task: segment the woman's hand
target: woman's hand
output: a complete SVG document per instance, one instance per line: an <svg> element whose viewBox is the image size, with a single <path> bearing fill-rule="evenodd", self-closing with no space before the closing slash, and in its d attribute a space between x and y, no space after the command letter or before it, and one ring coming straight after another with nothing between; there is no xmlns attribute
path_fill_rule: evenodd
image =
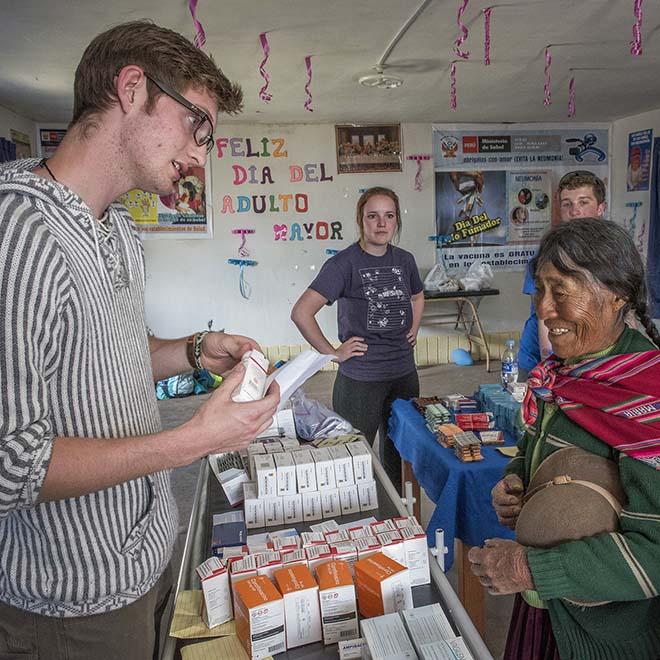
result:
<svg viewBox="0 0 660 660"><path fill-rule="evenodd" d="M365 354L369 346L364 342L364 338L360 337L351 337L340 345L340 346L334 353L337 357L336 361L340 363L356 356L361 356Z"/></svg>
<svg viewBox="0 0 660 660"><path fill-rule="evenodd" d="M481 584L488 589L489 593L495 595L500 595L516 593L535 588L527 559L527 548L513 541L500 539L488 539L482 548L472 547L468 554L472 572L478 577Z"/></svg>
<svg viewBox="0 0 660 660"><path fill-rule="evenodd" d="M417 332L416 332L412 330L408 332L406 336L409 343L413 348L416 345L417 341Z"/></svg>
<svg viewBox="0 0 660 660"><path fill-rule="evenodd" d="M524 486L522 480L517 475L509 474L499 481L491 491L492 503L500 524L515 530L516 523L522 507L522 503L524 492Z"/></svg>

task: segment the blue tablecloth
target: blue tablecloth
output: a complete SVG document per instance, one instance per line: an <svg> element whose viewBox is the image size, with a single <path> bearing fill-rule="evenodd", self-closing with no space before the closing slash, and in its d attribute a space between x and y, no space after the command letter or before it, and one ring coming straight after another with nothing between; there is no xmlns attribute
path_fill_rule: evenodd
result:
<svg viewBox="0 0 660 660"><path fill-rule="evenodd" d="M397 400L393 402L389 425L389 434L403 459L409 461L420 485L436 506L427 529L427 537L430 545L435 545L435 530L442 527L448 552L445 559L445 570L450 570L454 559L454 537L460 538L465 544L481 546L487 538L513 538L512 531L498 523L496 515L491 503L491 489L502 478L504 468L510 459L497 451L495 447L482 446L483 461L462 464L455 455L454 450L442 447L426 427L424 419L409 401ZM506 434L506 445L515 445L512 435Z"/></svg>

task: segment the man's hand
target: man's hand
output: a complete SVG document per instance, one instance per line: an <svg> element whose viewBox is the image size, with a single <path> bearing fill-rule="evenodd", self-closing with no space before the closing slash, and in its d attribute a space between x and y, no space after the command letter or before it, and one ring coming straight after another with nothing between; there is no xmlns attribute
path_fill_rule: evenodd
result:
<svg viewBox="0 0 660 660"><path fill-rule="evenodd" d="M238 450L244 448L260 433L270 425L280 399L279 385L274 381L261 401L234 403L232 396L241 383L246 369L239 363L224 379L219 388L202 404L188 424L190 431L190 441L198 450L198 455Z"/></svg>
<svg viewBox="0 0 660 660"><path fill-rule="evenodd" d="M516 593L535 588L527 559L527 548L513 541L500 539L487 539L483 548L472 547L468 554L472 572L478 577L481 584L488 589L489 593L495 595L500 595Z"/></svg>
<svg viewBox="0 0 660 660"><path fill-rule="evenodd" d="M524 492L524 486L522 480L517 475L509 474L497 483L491 491L492 503L500 524L515 530L516 523L522 507L522 503Z"/></svg>
<svg viewBox="0 0 660 660"><path fill-rule="evenodd" d="M251 338L240 335L227 334L223 332L210 332L204 337L201 347L201 363L204 368L217 375L223 375L235 367L245 352L252 349L261 350L259 344Z"/></svg>
<svg viewBox="0 0 660 660"><path fill-rule="evenodd" d="M336 362L343 362L353 357L364 355L368 349L368 345L364 342L364 338L360 337L351 337L340 345L340 347L334 352L337 357Z"/></svg>

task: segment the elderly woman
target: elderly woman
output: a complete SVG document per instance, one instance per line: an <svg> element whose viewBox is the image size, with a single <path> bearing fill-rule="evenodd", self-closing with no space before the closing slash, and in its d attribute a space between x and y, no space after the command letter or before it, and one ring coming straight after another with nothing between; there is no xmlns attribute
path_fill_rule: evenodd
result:
<svg viewBox="0 0 660 660"><path fill-rule="evenodd" d="M473 571L491 594L517 593L504 659L508 660L565 659L660 659L660 411L660 336L648 314L643 265L632 241L621 227L611 222L587 218L560 225L545 235L533 267L537 314L548 328L554 354L530 371L529 388L522 410L525 434L519 443L519 454L508 464L505 477L493 488L493 504L501 523L516 529L516 541L493 539L468 553ZM625 323L635 315L652 341Z"/></svg>

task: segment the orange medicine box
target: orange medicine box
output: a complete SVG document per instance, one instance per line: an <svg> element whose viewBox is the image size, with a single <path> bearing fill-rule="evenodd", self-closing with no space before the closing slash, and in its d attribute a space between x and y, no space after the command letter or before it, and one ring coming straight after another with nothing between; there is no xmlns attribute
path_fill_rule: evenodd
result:
<svg viewBox="0 0 660 660"><path fill-rule="evenodd" d="M286 650L284 621L284 603L281 595L270 580L264 576L257 576L246 579L234 584L234 605L236 633L251 660L259 660Z"/></svg>
<svg viewBox="0 0 660 660"><path fill-rule="evenodd" d="M293 648L321 640L321 620L319 606L318 585L307 566L301 565L295 565L275 571L274 578L284 600L286 639L287 650Z"/></svg>
<svg viewBox="0 0 660 660"><path fill-rule="evenodd" d="M332 644L340 641L359 638L358 621L356 607L356 597L354 584L348 564L342 561L331 561L318 566L317 573L324 645Z"/></svg>
<svg viewBox="0 0 660 660"><path fill-rule="evenodd" d="M413 607L412 593L408 568L380 552L376 553L358 561L354 564L359 610L360 614L365 617L373 617L396 612Z"/></svg>

